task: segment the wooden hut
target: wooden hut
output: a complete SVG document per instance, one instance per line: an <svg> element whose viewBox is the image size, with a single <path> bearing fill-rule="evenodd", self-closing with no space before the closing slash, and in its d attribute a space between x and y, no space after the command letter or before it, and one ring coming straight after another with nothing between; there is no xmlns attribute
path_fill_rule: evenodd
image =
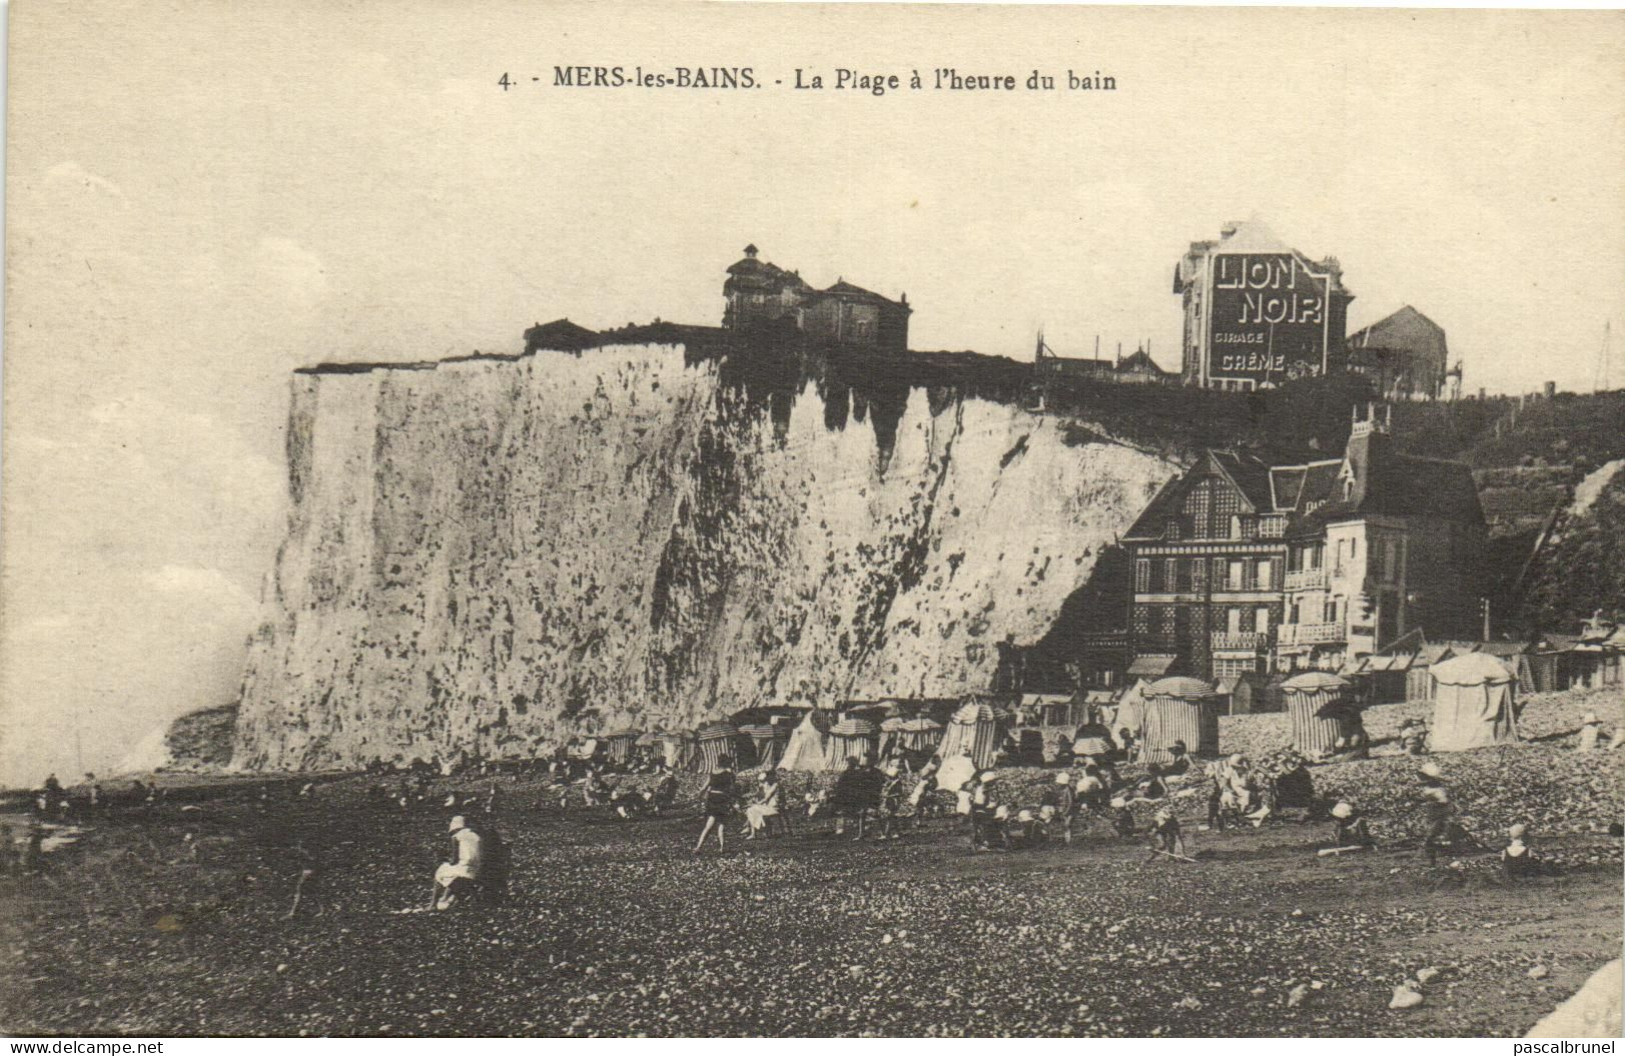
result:
<svg viewBox="0 0 1625 1056"><path fill-rule="evenodd" d="M878 746L878 728L875 722L865 718L857 718L849 716L834 724L829 731L831 755L839 762L852 757L862 759L875 757Z"/></svg>
<svg viewBox="0 0 1625 1056"><path fill-rule="evenodd" d="M978 770L992 766L998 754L1002 733L999 713L991 705L984 703L967 703L955 712L946 727L938 747L938 753L945 761L961 755L970 757Z"/></svg>
<svg viewBox="0 0 1625 1056"><path fill-rule="evenodd" d="M1348 680L1328 672L1310 671L1295 676L1282 683L1282 691L1290 721L1292 746L1309 758L1321 758L1334 752L1338 739L1351 737L1363 731L1360 710L1353 699L1353 686Z"/></svg>
<svg viewBox="0 0 1625 1056"><path fill-rule="evenodd" d="M1505 662L1485 653L1468 653L1432 666L1432 676L1435 682L1435 708L1429 743L1432 751L1457 751L1518 740L1515 675Z"/></svg>
<svg viewBox="0 0 1625 1056"><path fill-rule="evenodd" d="M1140 760L1144 762L1166 764L1175 758L1169 750L1176 741L1182 741L1191 755L1214 754L1218 751L1218 712L1214 690L1208 683L1189 677L1172 677L1158 680L1144 689L1145 700L1139 732Z"/></svg>

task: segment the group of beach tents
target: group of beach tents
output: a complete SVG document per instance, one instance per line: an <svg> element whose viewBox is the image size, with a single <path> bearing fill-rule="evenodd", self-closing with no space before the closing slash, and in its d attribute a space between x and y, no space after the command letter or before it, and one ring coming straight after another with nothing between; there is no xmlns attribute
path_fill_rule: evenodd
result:
<svg viewBox="0 0 1625 1056"><path fill-rule="evenodd" d="M975 770L991 767L1004 749L1014 716L986 700L962 703L944 723L897 705L881 720L850 714L836 719L822 709L757 723L712 722L693 733L642 733L622 729L582 743L577 750L600 751L612 764L625 765L644 752L671 767L709 771L726 756L737 769L776 768L797 771L840 770L848 758L875 758L899 751L936 753L946 762L964 757ZM1171 763L1176 743L1195 756L1219 754L1219 705L1214 685L1195 678L1176 676L1134 683L1098 720L1077 727L1074 750L1086 755L1109 751L1124 729L1134 737L1141 762ZM1430 669L1436 686L1429 748L1434 751L1456 751L1518 740L1515 676L1505 664L1488 653L1467 653L1447 659ZM1366 743L1361 704L1352 682L1336 674L1314 670L1293 675L1279 686L1289 720L1292 746L1310 758L1328 758Z"/></svg>
<svg viewBox="0 0 1625 1056"><path fill-rule="evenodd" d="M1507 665L1488 653L1466 653L1434 665L1430 673L1436 685L1429 748L1433 751L1458 751L1518 740L1516 678ZM1187 676L1137 682L1119 701L1112 725L1116 731L1127 730L1138 740L1141 760L1164 764L1172 759L1170 750L1177 741L1195 754L1219 754L1216 690L1208 683ZM1311 670L1287 678L1279 689L1289 719L1291 746L1310 758L1324 758L1366 744L1361 703L1350 680L1329 672Z"/></svg>

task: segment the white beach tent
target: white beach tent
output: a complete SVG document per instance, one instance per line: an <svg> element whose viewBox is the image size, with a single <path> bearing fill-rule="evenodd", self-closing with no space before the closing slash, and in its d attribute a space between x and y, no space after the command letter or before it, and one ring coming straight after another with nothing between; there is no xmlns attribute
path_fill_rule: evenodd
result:
<svg viewBox="0 0 1625 1056"><path fill-rule="evenodd" d="M778 766L782 770L813 772L834 769L836 764L827 730L827 720L816 708L807 713L800 723L792 732L783 750Z"/></svg>
<svg viewBox="0 0 1625 1056"><path fill-rule="evenodd" d="M1435 687L1435 711L1428 744L1433 751L1459 751L1518 740L1515 677L1504 662L1486 653L1467 653L1444 661L1430 668Z"/></svg>

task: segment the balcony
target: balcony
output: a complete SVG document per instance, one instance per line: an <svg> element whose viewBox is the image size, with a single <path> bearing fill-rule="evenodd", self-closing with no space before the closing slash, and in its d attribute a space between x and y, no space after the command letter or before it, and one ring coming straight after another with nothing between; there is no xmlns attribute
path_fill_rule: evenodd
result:
<svg viewBox="0 0 1625 1056"><path fill-rule="evenodd" d="M1317 623L1315 624L1283 624L1278 629L1278 641L1281 646L1326 644L1344 641L1343 630L1339 623Z"/></svg>
<svg viewBox="0 0 1625 1056"><path fill-rule="evenodd" d="M1230 652L1241 651L1252 653L1257 651L1267 643L1268 634L1261 632L1217 632L1211 635L1211 646L1214 652L1226 651Z"/></svg>
<svg viewBox="0 0 1625 1056"><path fill-rule="evenodd" d="M1326 569L1320 568L1289 571L1285 574L1284 581L1285 591L1302 591L1325 588L1327 584Z"/></svg>

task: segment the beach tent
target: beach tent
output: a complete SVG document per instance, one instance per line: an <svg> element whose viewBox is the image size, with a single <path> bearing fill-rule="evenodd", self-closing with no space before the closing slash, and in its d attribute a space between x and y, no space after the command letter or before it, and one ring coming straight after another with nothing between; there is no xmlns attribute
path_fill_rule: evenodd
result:
<svg viewBox="0 0 1625 1056"><path fill-rule="evenodd" d="M792 732L785 746L778 764L780 769L807 772L823 771L835 768L836 762L832 752L827 730L828 724L826 717L817 710L811 710L805 715L800 723Z"/></svg>
<svg viewBox="0 0 1625 1056"><path fill-rule="evenodd" d="M616 766L625 766L630 762L634 744L638 736L638 732L630 729L620 729L602 735L607 761Z"/></svg>
<svg viewBox="0 0 1625 1056"><path fill-rule="evenodd" d="M667 732L658 735L662 762L671 769L679 769L688 763L693 750L693 739L689 734L681 732Z"/></svg>
<svg viewBox="0 0 1625 1056"><path fill-rule="evenodd" d="M747 738L751 741L752 765L764 769L777 766L781 754L782 744L779 738L779 727L769 723L756 723L739 726L739 732L742 738Z"/></svg>
<svg viewBox="0 0 1625 1056"><path fill-rule="evenodd" d="M943 725L927 717L920 716L911 718L897 717L888 718L881 723L883 753L889 752L895 747L910 752L934 749L941 739Z"/></svg>
<svg viewBox="0 0 1625 1056"><path fill-rule="evenodd" d="M1428 744L1435 751L1456 751L1518 740L1515 681L1512 672L1503 661L1484 653L1467 653L1432 666L1431 673L1435 683L1435 711Z"/></svg>
<svg viewBox="0 0 1625 1056"><path fill-rule="evenodd" d="M1218 716L1214 689L1207 683L1191 677L1172 677L1159 680L1144 688L1145 701L1139 734L1141 762L1167 764L1174 758L1169 749L1177 741L1183 741L1189 754L1215 754L1218 749Z"/></svg>
<svg viewBox="0 0 1625 1056"><path fill-rule="evenodd" d="M696 735L697 750L693 761L696 769L704 773L712 772L721 758L725 756L732 758L736 769L740 766L736 750L739 730L729 722L714 722L701 728Z"/></svg>
<svg viewBox="0 0 1625 1056"><path fill-rule="evenodd" d="M1353 699L1352 685L1347 679L1325 672L1311 671L1294 676L1283 683L1281 688L1290 720L1292 746L1310 758L1322 757L1333 752L1337 739L1349 737L1362 730L1360 710Z"/></svg>
<svg viewBox="0 0 1625 1056"><path fill-rule="evenodd" d="M876 724L867 719L849 717L843 719L830 728L830 750L838 765L843 765L846 758L855 757L860 759L873 758L877 749L878 731Z"/></svg>
<svg viewBox="0 0 1625 1056"><path fill-rule="evenodd" d="M1001 735L999 714L993 707L984 703L967 703L956 711L947 725L938 748L938 754L946 761L961 755L970 757L978 770L991 767L998 753Z"/></svg>

